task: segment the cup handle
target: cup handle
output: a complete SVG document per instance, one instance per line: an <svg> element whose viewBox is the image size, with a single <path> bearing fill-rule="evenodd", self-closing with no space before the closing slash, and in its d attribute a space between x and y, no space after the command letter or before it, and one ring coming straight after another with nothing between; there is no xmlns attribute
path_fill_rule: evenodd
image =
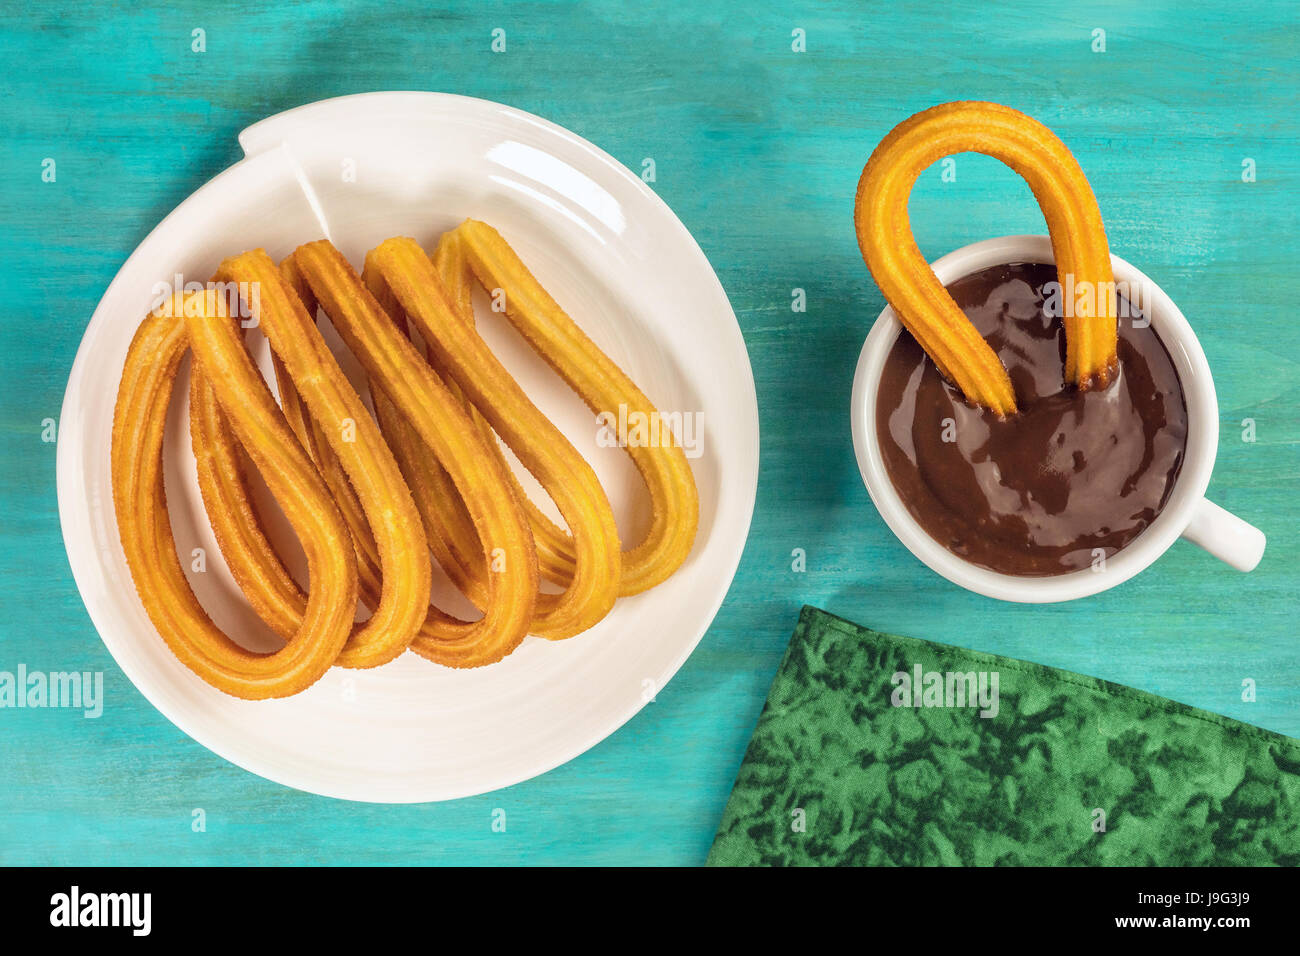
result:
<svg viewBox="0 0 1300 956"><path fill-rule="evenodd" d="M1252 571L1258 564L1265 550L1266 536L1262 531L1207 499L1203 499L1194 507L1192 518L1181 536L1196 544L1214 556L1243 572Z"/></svg>

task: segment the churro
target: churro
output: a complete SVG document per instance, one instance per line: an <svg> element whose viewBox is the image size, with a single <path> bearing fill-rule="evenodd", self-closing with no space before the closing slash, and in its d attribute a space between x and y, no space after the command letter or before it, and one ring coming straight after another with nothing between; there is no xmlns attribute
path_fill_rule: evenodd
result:
<svg viewBox="0 0 1300 956"><path fill-rule="evenodd" d="M472 283L475 278L487 290L500 290L507 318L531 345L596 414L616 414L620 408L644 422L659 421L660 441L627 441L624 447L644 481L650 499L651 523L644 537L633 547L623 547L619 595L631 595L650 589L670 576L688 556L698 526L698 495L691 470L680 441L646 395L585 334L544 289L497 230L472 218L440 239L433 256L449 302L463 322L473 327ZM530 501L525 502L538 546L539 562L543 575L562 586L571 580L575 557L572 539ZM478 412L476 421L490 434L490 423Z"/></svg>
<svg viewBox="0 0 1300 956"><path fill-rule="evenodd" d="M449 476L473 520L478 535L480 558L491 571L488 577L489 598L479 621L465 623L433 607L411 646L419 654L443 664L462 667L477 666L498 660L516 647L530 629L539 585L534 544L525 516L505 477L503 464L488 449L463 408L372 295L344 257L325 239L300 246L290 257L289 267L297 270L369 377L372 393L398 410ZM420 294L442 295L436 286Z"/></svg>
<svg viewBox="0 0 1300 956"><path fill-rule="evenodd" d="M436 357L439 368L458 385L553 500L571 531L575 553L574 571L568 587L559 595L539 595L531 633L554 640L570 637L587 630L607 614L617 597L622 558L612 510L593 470L559 430L532 403L473 328L456 315L442 290L433 263L414 239L396 238L384 242L367 254L363 280L379 298L394 301L415 326ZM469 430L482 442L481 431L470 422ZM509 484L505 485L509 498L517 499ZM449 466L445 457L438 456L444 467ZM498 455L491 458L504 467Z"/></svg>
<svg viewBox="0 0 1300 956"><path fill-rule="evenodd" d="M383 573L376 542L365 515L365 510L342 465L330 446L319 421L309 414L297 388L279 356L272 350L272 362L281 404L288 422L316 464L332 493L351 532L358 565L358 586L361 603L373 611L381 597ZM286 284L294 290L308 315L314 318L318 311L318 303L300 274L287 258L280 265L280 273Z"/></svg>
<svg viewBox="0 0 1300 956"><path fill-rule="evenodd" d="M157 630L179 660L209 684L235 697L258 699L289 696L310 686L335 662L350 635L356 599L356 569L345 526L326 487L292 433L213 292L174 296L168 307L154 310L141 324L128 351L115 407L111 452L113 498L120 539L140 600ZM178 367L193 338L193 329L203 331L197 351L206 373L218 375L243 391L229 413L230 421L276 498L283 504L305 551L312 584L298 627L283 649L265 655L246 650L214 625L196 598L181 567L167 510L162 455L167 409Z"/></svg>
<svg viewBox="0 0 1300 956"><path fill-rule="evenodd" d="M217 273L217 280L258 289L258 295L247 303L312 417L321 424L320 434L350 481L374 540L383 576L370 618L355 628L337 663L347 667L373 667L392 659L407 648L427 614L432 569L422 523L396 462L372 418L325 343L310 313L264 251L258 250L224 260ZM187 319L187 328L204 372L227 418L243 396L215 378L204 364L200 342L215 336L200 320ZM246 540L247 536L222 542L229 564L242 565L250 580L283 574L283 565L266 560L268 551L260 547L231 560L226 549ZM222 523L222 512L205 499L214 528ZM228 322L221 329L225 336L238 338L236 328ZM282 578L272 589L281 594L285 589ZM290 500L285 511L299 507Z"/></svg>
<svg viewBox="0 0 1300 956"><path fill-rule="evenodd" d="M230 427L199 362L190 363L190 433L200 495L217 544L234 579L258 615L279 636L288 641L299 629L308 599L284 564L268 537L252 497L246 471L247 455Z"/></svg>
<svg viewBox="0 0 1300 956"><path fill-rule="evenodd" d="M1079 166L1064 144L1046 127L1018 111L992 103L958 102L943 104L914 115L893 129L874 151L860 178L854 214L859 244L872 275L900 319L945 376L962 390L968 400L1005 416L1016 412L1016 400L1009 376L991 347L982 339L940 283L918 249L911 232L907 204L912 187L922 170L946 155L968 151L984 153L1002 161L1026 179L1046 219L1059 275L1072 275L1076 285L1094 288L1097 294L1065 311L1066 379L1082 389L1105 386L1115 374L1117 333L1115 289L1106 237L1096 200Z"/></svg>

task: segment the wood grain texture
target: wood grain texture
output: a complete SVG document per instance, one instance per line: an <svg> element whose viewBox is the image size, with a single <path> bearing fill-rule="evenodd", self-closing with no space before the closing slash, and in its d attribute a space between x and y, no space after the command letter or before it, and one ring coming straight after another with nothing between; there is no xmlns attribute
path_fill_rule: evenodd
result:
<svg viewBox="0 0 1300 956"><path fill-rule="evenodd" d="M1300 173L1297 30L1291 4L1031 3L1012 15L969 0L891 7L830 1L802 7L747 1L684 6L677 14L611 2L509 5L350 4L109 5L90 15L60 3L28 4L7 15L0 55L7 67L0 107L0 214L6 308L0 324L5 466L0 476L0 669L104 670L108 709L97 721L66 710L0 710L0 863L702 863L750 732L802 603L812 603L875 628L1071 668L1300 737L1295 501L1300 490L1300 330L1293 315ZM633 722L577 761L509 790L449 804L396 807L347 804L285 790L227 764L178 732L120 674L87 620L63 553L55 500L55 445L41 442L41 420L56 417L80 335L108 281L147 231L192 190L239 157L236 132L262 117L314 99L374 89L432 89L486 97L538 113L587 137L635 170L654 157L658 191L698 239L734 304L754 364L764 444L757 511L741 570L711 631L676 679ZM1223 434L1211 497L1266 530L1270 548L1257 572L1242 576L1182 543L1149 571L1103 596L1063 606L1013 607L965 593L926 570L891 536L872 507L856 471L849 431L849 391L858 349L883 303L859 256L851 223L854 186L870 150L897 121L940 100L995 99L1030 113L1055 130L1077 155L1098 196L1114 250L1162 283L1196 327L1217 379ZM910 205L919 243L929 258L988 235L1044 231L1027 188L993 160L961 156L953 184L925 173ZM507 53L489 52L492 28L507 30ZM807 313L791 313L791 289L806 289ZM191 53L192 29L206 30L207 53ZM806 30L807 53L791 52L792 29ZM508 811L507 833L490 828L496 807ZM44 158L57 160L57 181L41 182ZM806 549L807 571L791 571L793 548ZM1242 679L1257 681L1258 700L1242 702ZM191 832L193 809L206 811L207 832ZM1094 27L1106 30L1106 53L1091 50ZM1257 442L1241 441L1244 418L1256 421ZM1245 158L1256 161L1257 182L1241 181Z"/></svg>

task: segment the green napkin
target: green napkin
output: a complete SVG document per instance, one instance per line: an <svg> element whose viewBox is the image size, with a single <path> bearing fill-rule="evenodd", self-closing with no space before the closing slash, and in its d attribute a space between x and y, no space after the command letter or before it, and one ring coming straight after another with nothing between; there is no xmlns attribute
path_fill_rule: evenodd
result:
<svg viewBox="0 0 1300 956"><path fill-rule="evenodd" d="M1300 864L1300 741L1117 684L1018 660L873 631L805 606L756 728L708 859L709 865L1227 865Z"/></svg>

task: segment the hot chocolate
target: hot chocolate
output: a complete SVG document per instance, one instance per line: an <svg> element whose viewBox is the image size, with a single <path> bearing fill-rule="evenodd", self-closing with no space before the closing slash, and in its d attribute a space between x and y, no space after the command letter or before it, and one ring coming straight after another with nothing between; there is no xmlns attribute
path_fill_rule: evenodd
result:
<svg viewBox="0 0 1300 956"><path fill-rule="evenodd" d="M878 439L887 472L910 513L933 538L964 559L999 572L1028 576L1055 575L1093 566L1126 546L1154 520L1169 498L1183 461L1187 430L1185 399L1170 354L1130 303L1120 300L1119 373L1107 387L1083 392L1064 381L1065 339L1053 285L1058 277L1052 265L1017 263L990 268L955 281L947 290L998 355L1013 383L1018 411L1006 417L967 403L959 389L948 383L909 333L902 332L886 361L878 393L876 419Z"/></svg>

